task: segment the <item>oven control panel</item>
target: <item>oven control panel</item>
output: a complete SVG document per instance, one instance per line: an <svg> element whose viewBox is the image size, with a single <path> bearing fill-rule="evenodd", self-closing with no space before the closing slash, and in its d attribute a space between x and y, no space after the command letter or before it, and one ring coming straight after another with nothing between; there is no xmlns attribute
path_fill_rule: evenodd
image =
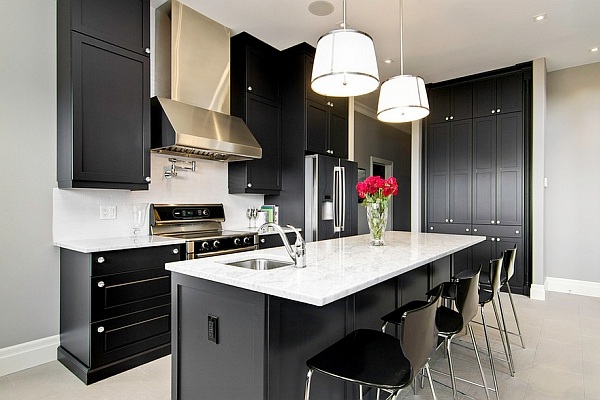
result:
<svg viewBox="0 0 600 400"><path fill-rule="evenodd" d="M193 244L193 253L195 258L210 256L214 256L224 254L242 251L254 250L258 248L256 241L256 235L250 234L245 236L211 238L195 241L189 244Z"/></svg>

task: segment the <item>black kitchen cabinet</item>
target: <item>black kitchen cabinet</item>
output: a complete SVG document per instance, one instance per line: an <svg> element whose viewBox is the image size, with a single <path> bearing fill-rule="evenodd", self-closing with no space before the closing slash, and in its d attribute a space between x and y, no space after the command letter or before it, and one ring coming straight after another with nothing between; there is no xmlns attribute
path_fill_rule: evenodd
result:
<svg viewBox="0 0 600 400"><path fill-rule="evenodd" d="M492 115L522 111L523 107L523 73L511 73L492 78L480 80L473 82L473 118Z"/></svg>
<svg viewBox="0 0 600 400"><path fill-rule="evenodd" d="M281 189L281 108L279 84L279 51L246 33L243 32L231 38L231 114L244 120L262 148L262 159L254 160L228 163L228 173L229 193L277 194Z"/></svg>
<svg viewBox="0 0 600 400"><path fill-rule="evenodd" d="M427 214L424 221L426 232L454 234L482 235L487 237L487 241L455 254L454 273L467 269L476 269L481 263L486 269L490 259L497 258L502 250L515 244L519 247L517 269L510 286L518 293L529 294L531 274L531 230L529 226L530 189L528 170L530 163L529 137L531 133L531 64L527 63L501 70L432 85L429 89L431 97L431 113L427 120L425 152L427 170L425 187ZM472 110L455 111L456 104L466 104L471 92L472 87Z"/></svg>
<svg viewBox="0 0 600 400"><path fill-rule="evenodd" d="M116 6L113 10L104 3L100 6L89 0L59 0L58 5L57 109L58 113L57 178L59 188L104 188L137 190L147 189L150 178L150 105L149 101L150 61L146 51L149 41L149 2L140 0L110 1Z"/></svg>
<svg viewBox="0 0 600 400"><path fill-rule="evenodd" d="M259 235L258 246L259 249L264 249L283 246L283 242L279 234L275 233L273 234L263 234ZM296 234L294 232L290 232L285 234L288 241L292 246L295 242L296 238Z"/></svg>
<svg viewBox="0 0 600 400"><path fill-rule="evenodd" d="M472 87L471 83L465 83L459 85L447 86L431 89L429 92L429 99L431 112L428 118L428 123L433 124L445 122L456 121L472 118L473 110L472 102L473 98Z"/></svg>
<svg viewBox="0 0 600 400"><path fill-rule="evenodd" d="M510 225L522 225L523 207L523 129L522 112L477 118L473 122L474 132L473 136L474 148L473 173L473 224Z"/></svg>
<svg viewBox="0 0 600 400"><path fill-rule="evenodd" d="M181 244L166 246L92 253L83 253L61 248L60 279L60 344L57 359L87 385L170 353L170 288L170 272L165 270L164 263L180 261L182 252Z"/></svg>

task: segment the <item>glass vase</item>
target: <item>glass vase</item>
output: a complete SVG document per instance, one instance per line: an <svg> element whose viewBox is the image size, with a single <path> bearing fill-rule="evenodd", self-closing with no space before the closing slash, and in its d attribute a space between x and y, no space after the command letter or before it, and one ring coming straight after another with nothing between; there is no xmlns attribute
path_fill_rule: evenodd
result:
<svg viewBox="0 0 600 400"><path fill-rule="evenodd" d="M388 206L387 202L380 202L378 203L369 203L366 205L367 213L367 218L370 234L370 246L381 246L385 245L384 237L386 228L388 212Z"/></svg>

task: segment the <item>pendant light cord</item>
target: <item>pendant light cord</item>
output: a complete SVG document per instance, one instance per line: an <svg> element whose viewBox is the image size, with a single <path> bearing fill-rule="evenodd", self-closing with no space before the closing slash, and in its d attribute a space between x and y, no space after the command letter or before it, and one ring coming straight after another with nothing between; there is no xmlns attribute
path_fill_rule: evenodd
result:
<svg viewBox="0 0 600 400"><path fill-rule="evenodd" d="M400 30L400 75L404 75L404 71L403 52L403 0L399 0L399 8Z"/></svg>
<svg viewBox="0 0 600 400"><path fill-rule="evenodd" d="M346 0L344 0L343 3L343 29L346 30Z"/></svg>

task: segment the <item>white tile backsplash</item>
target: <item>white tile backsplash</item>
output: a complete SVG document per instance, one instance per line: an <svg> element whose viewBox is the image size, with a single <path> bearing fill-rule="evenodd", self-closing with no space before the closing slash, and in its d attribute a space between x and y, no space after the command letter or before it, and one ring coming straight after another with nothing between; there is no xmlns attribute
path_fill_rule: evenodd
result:
<svg viewBox="0 0 600 400"><path fill-rule="evenodd" d="M223 225L225 229L243 228L248 224L244 213L248 206L261 206L264 202L264 195L228 195L228 168L226 163L202 160L196 160L196 171L178 171L178 176L168 179L164 177L164 171L170 169L169 157L151 153L151 174L152 182L147 191L72 189L53 189L53 238L55 242L72 240L129 236L133 233L129 211L129 206L134 203L224 203L226 219ZM117 206L117 218L113 220L100 220L100 206ZM148 216L146 216L146 224L142 231L148 232Z"/></svg>

